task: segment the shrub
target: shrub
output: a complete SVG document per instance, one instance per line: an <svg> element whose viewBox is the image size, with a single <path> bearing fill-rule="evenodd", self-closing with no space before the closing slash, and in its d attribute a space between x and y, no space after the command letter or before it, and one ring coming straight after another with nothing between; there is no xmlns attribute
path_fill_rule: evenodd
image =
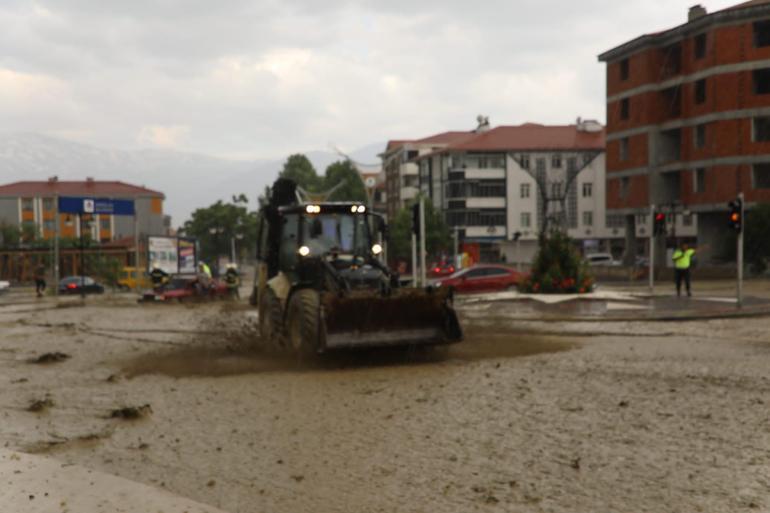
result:
<svg viewBox="0 0 770 513"><path fill-rule="evenodd" d="M586 293L592 290L594 282L586 264L566 234L557 229L540 238L540 247L533 262L531 273L520 285L520 291L528 293Z"/></svg>

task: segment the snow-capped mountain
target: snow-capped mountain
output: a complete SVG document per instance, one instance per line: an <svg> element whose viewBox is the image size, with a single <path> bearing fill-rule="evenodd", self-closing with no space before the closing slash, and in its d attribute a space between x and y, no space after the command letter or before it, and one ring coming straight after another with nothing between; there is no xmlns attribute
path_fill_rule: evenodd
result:
<svg viewBox="0 0 770 513"><path fill-rule="evenodd" d="M0 184L23 180L45 180L52 176L58 176L60 180L83 180L89 176L97 180L119 180L161 191L166 194L165 211L171 215L173 226L180 226L196 208L207 206L219 199L227 200L234 194L246 193L251 203L273 181L282 167L283 160L261 160L243 161L223 159L195 153L158 149L136 150L111 150L37 134L0 134ZM330 151L312 151L305 153L320 173L330 164L341 157ZM351 153L351 157L366 163L376 161L376 151L385 145L370 145Z"/></svg>

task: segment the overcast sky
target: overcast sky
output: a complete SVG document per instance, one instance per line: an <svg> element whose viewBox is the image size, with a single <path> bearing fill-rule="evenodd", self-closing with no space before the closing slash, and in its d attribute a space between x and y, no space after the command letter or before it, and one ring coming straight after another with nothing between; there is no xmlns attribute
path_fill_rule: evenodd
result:
<svg viewBox="0 0 770 513"><path fill-rule="evenodd" d="M448 129L471 129L477 114L488 114L493 125L526 122L569 123L579 116L604 120L605 69L595 56L642 33L664 29L684 22L693 0L419 0L82 0L0 1L0 131L37 132L111 148L163 147L233 158L280 158L291 152L325 148L332 142L347 150L387 139L423 136ZM704 2L710 12L737 3L722 0Z"/></svg>

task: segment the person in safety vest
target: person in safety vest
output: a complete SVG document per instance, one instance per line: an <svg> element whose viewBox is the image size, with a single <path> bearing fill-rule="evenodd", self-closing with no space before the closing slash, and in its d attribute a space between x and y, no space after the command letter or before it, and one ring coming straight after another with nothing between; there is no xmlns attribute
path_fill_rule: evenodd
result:
<svg viewBox="0 0 770 513"><path fill-rule="evenodd" d="M237 268L236 264L232 263L228 263L224 279L227 285L229 293L232 297L239 298L239 293L240 277Z"/></svg>
<svg viewBox="0 0 770 513"><path fill-rule="evenodd" d="M153 263L151 272L149 274L154 289L160 292L169 281L169 275L163 270L160 267L157 263Z"/></svg>
<svg viewBox="0 0 770 513"><path fill-rule="evenodd" d="M696 252L694 248L690 248L686 243L682 242L679 248L674 251L672 258L675 268L675 279L677 294L679 298L681 294L681 286L683 280L685 282L687 297L691 296L691 281L690 270L693 258Z"/></svg>
<svg viewBox="0 0 770 513"><path fill-rule="evenodd" d="M200 260L198 267L198 277L199 292L203 293L208 291L212 285L212 276L211 271L208 265L204 262Z"/></svg>

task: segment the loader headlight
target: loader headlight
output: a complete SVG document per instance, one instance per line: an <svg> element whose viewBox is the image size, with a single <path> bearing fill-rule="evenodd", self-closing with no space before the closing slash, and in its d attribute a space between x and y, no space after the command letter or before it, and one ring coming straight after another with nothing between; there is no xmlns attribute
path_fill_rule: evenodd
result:
<svg viewBox="0 0 770 513"><path fill-rule="evenodd" d="M439 280L439 282L436 282L432 285L437 288L442 286L442 284Z"/></svg>
<svg viewBox="0 0 770 513"><path fill-rule="evenodd" d="M377 243L372 246L372 253L375 255L379 255L383 250L382 246L379 244Z"/></svg>
<svg viewBox="0 0 770 513"><path fill-rule="evenodd" d="M301 246L298 250L299 255L304 257L309 255L310 253L310 248L306 246Z"/></svg>
<svg viewBox="0 0 770 513"><path fill-rule="evenodd" d="M318 205L307 205L306 208L306 212L309 214L317 214L321 212L321 207Z"/></svg>
<svg viewBox="0 0 770 513"><path fill-rule="evenodd" d="M361 205L357 207L357 212L360 213L364 213L366 211L366 207L362 205Z"/></svg>

